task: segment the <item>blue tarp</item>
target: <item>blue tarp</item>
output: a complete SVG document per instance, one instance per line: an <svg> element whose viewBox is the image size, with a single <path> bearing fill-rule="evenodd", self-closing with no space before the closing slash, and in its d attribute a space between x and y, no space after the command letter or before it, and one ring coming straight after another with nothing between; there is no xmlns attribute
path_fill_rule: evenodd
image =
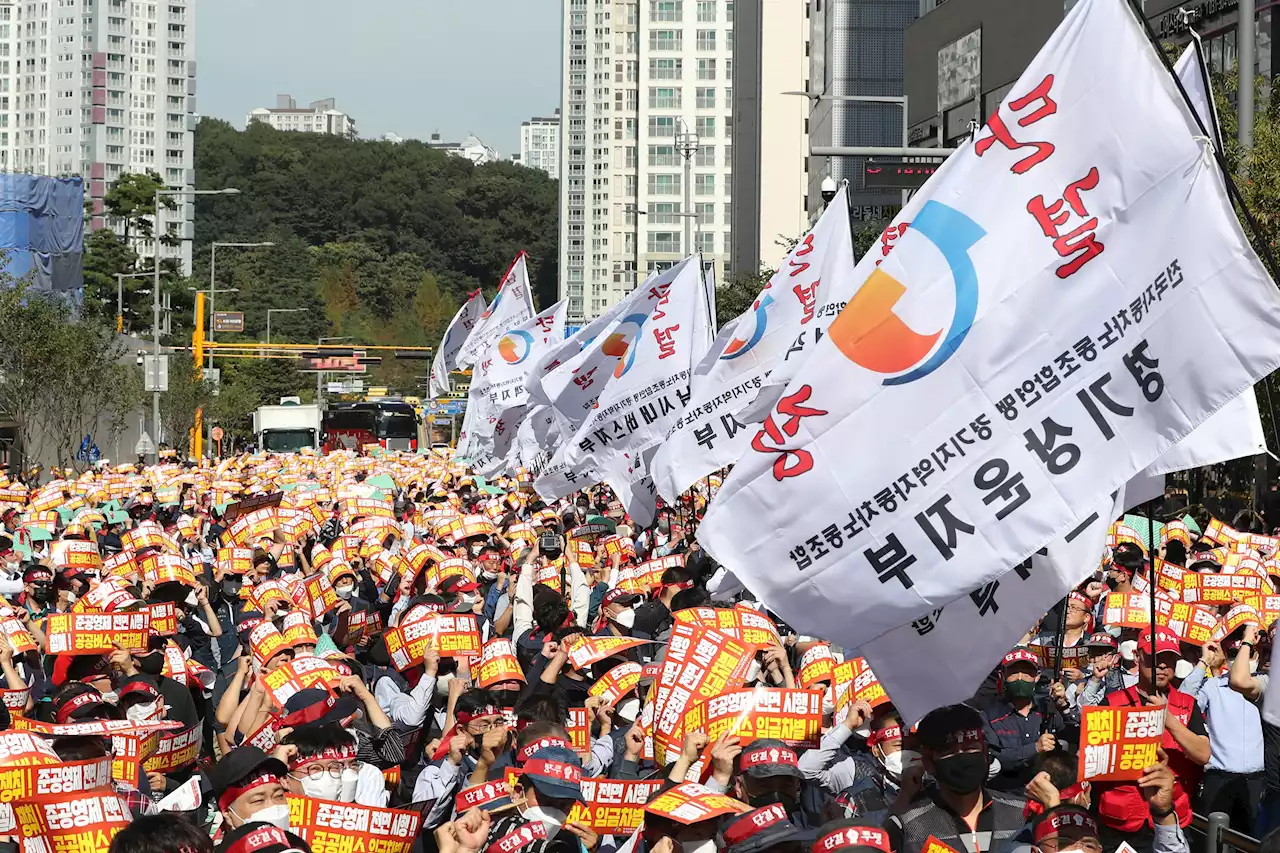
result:
<svg viewBox="0 0 1280 853"><path fill-rule="evenodd" d="M0 173L0 249L8 253L7 272L17 277L33 272L33 285L37 290L64 294L78 304L83 290L82 258L84 249L84 186L81 178L57 178L22 174Z"/></svg>

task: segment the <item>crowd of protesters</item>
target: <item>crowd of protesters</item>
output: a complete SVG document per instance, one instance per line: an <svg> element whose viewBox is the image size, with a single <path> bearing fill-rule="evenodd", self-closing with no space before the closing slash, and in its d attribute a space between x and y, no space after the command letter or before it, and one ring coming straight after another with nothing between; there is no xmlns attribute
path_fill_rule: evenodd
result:
<svg viewBox="0 0 1280 853"><path fill-rule="evenodd" d="M0 792L9 767L112 762L106 786L64 789L61 802L118 800L126 818L94 844L0 796L0 835L24 850L142 853L418 850L463 853L564 850L684 853L993 851L1187 851L1192 814L1225 811L1235 829L1262 837L1280 824L1280 731L1262 719L1271 636L1271 538L1169 518L1156 535L1155 571L1143 537L1119 522L1095 566L1080 566L1081 585L1046 615L1027 614L1027 632L970 700L904 720L885 691L868 693L841 679L856 654L807 635L740 589L729 593L718 566L696 543L696 524L719 480L709 479L640 530L604 485L550 503L537 497L526 474L489 482L441 454L320 455L243 455L212 465L101 466L38 486L0 483L0 546L2 737L16 736L0 759ZM725 610L749 613L771 639L751 644L724 689L812 690L821 695L821 723L791 739L663 725L664 663L682 626L742 624L714 616ZM1121 781L1081 778L1082 720L1086 708L1163 706L1163 735L1152 761ZM1108 624L1117 594L1170 594L1190 575L1254 574L1220 603L1193 602L1203 637L1178 622ZM611 783L649 782L632 832L598 833L579 807ZM413 818L378 842L362 830L325 836L303 820L315 802L362 807L357 814ZM116 634L110 649L74 614L145 614L142 638ZM480 646L459 654L442 632L417 647L403 643L449 618L476 631ZM668 673L682 684L700 675L689 666ZM42 792L19 791L39 806Z"/></svg>

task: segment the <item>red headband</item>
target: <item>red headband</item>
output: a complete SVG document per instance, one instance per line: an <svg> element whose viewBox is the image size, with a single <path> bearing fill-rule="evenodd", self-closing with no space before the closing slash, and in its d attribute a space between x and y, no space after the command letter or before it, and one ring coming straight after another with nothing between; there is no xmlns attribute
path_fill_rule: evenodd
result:
<svg viewBox="0 0 1280 853"><path fill-rule="evenodd" d="M228 787L218 798L219 810L227 810L232 802L251 790L273 782L279 784L279 778L273 774L265 773L252 779L242 786L238 787Z"/></svg>
<svg viewBox="0 0 1280 853"><path fill-rule="evenodd" d="M271 845L285 845L287 849L292 849L293 845L285 831L270 825L260 825L251 832L240 838L227 849L227 853L253 853ZM184 852L188 848L183 848Z"/></svg>
<svg viewBox="0 0 1280 853"><path fill-rule="evenodd" d="M323 750L317 754L305 757L296 754L289 762L289 769L293 770L310 763L318 761L338 761L355 760L357 756L357 747L353 744L340 747L331 747Z"/></svg>
<svg viewBox="0 0 1280 853"><path fill-rule="evenodd" d="M894 739L900 739L902 736L902 730L901 726L897 724L893 724L877 731L872 731L867 741L868 745L873 745Z"/></svg>
<svg viewBox="0 0 1280 853"><path fill-rule="evenodd" d="M739 844L771 826L788 820L785 808L780 804L776 803L745 814L726 828L723 834L725 846L730 847Z"/></svg>
<svg viewBox="0 0 1280 853"><path fill-rule="evenodd" d="M543 759L535 759L527 762L519 768L520 775L549 778L560 780L575 784L580 783L582 778L582 768L576 765Z"/></svg>
<svg viewBox="0 0 1280 853"><path fill-rule="evenodd" d="M769 747L741 753L739 768L745 770L756 766L776 764L785 764L798 767L798 756L793 750L782 747Z"/></svg>
<svg viewBox="0 0 1280 853"><path fill-rule="evenodd" d="M105 703L102 695L96 690L91 690L76 696L64 703L58 710L56 716L58 723L67 723L75 711L87 706Z"/></svg>
<svg viewBox="0 0 1280 853"><path fill-rule="evenodd" d="M529 760L535 753L545 748L556 746L572 749L572 745L564 739L556 736L546 736L531 743L520 749L517 755L518 762L522 763Z"/></svg>
<svg viewBox="0 0 1280 853"><path fill-rule="evenodd" d="M859 846L870 847L889 853L891 849L887 832L879 827L858 826L839 829L825 835L818 839L813 846L814 853L829 853L834 850L842 848Z"/></svg>
<svg viewBox="0 0 1280 853"><path fill-rule="evenodd" d="M1073 808L1059 812L1043 819L1037 823L1033 831L1034 841L1038 843L1047 836L1060 833L1064 829L1079 828L1096 837L1099 833L1098 826L1095 820L1085 811Z"/></svg>
<svg viewBox="0 0 1280 853"><path fill-rule="evenodd" d="M337 704L337 699L330 694L325 700L311 704L281 718L280 722L281 726L296 727L316 722L321 719Z"/></svg>
<svg viewBox="0 0 1280 853"><path fill-rule="evenodd" d="M521 826L514 831L492 843L486 849L485 853L513 853L537 840L544 840L547 836L545 827L542 822L535 821Z"/></svg>
<svg viewBox="0 0 1280 853"><path fill-rule="evenodd" d="M495 706L489 705L477 709L473 712L459 711L455 712L455 716L458 722L465 725L476 719L491 716L501 715L503 711Z"/></svg>

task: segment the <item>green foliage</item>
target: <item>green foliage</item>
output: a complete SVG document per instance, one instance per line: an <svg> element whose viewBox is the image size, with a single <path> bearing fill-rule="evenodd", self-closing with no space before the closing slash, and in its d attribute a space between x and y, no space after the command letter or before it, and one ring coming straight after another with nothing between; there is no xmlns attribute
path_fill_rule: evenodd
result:
<svg viewBox="0 0 1280 853"><path fill-rule="evenodd" d="M141 400L141 377L110 327L92 318L72 318L65 303L30 291L25 281L15 282L9 275L0 273L0 409L18 425L26 458L41 458L47 450L61 466L75 464L74 455L82 435L93 434L101 444L124 431L125 419Z"/></svg>
<svg viewBox="0 0 1280 853"><path fill-rule="evenodd" d="M194 425L196 409L212 405L214 398L212 385L202 379L191 358L184 353L177 353L169 358L168 373L168 389L160 395L160 407L161 419L164 429L164 445L178 450L181 457L186 458L189 435Z"/></svg>
<svg viewBox="0 0 1280 853"><path fill-rule="evenodd" d="M149 239L154 235L156 192L166 187L159 173L149 170L145 173L125 173L115 181L104 197L106 215L124 220L123 239L125 245L131 245L130 238ZM161 198L161 205L165 210L176 209L177 203L172 196Z"/></svg>

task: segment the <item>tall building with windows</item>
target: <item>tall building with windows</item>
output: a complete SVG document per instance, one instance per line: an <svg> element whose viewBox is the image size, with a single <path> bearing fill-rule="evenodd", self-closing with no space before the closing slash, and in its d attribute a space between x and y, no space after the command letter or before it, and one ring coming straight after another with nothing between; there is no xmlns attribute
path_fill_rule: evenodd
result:
<svg viewBox="0 0 1280 853"><path fill-rule="evenodd" d="M171 189L193 187L193 132L196 120L195 3L187 0L0 0L0 170L57 176L82 175L92 213L90 228L116 227L105 215L103 200L110 185L123 174L154 170ZM185 238L179 245L162 249L166 257L179 258L185 271L190 273L193 207L190 199L165 214L171 234ZM142 241L132 247L146 257L154 254L154 244Z"/></svg>
<svg viewBox="0 0 1280 853"><path fill-rule="evenodd" d="M304 108L298 108L296 99L288 94L277 95L277 102L275 108L256 108L246 118L246 125L255 121L266 123L278 130L286 131L319 133L355 139L358 135L355 122L349 115L337 109L336 99L330 98L314 101Z"/></svg>
<svg viewBox="0 0 1280 853"><path fill-rule="evenodd" d="M560 296L569 300L569 316L574 322L599 315L652 271L670 266L695 250L723 270L730 248L734 0L564 0L561 172Z"/></svg>
<svg viewBox="0 0 1280 853"><path fill-rule="evenodd" d="M553 179L559 178L561 120L559 108L553 117L536 117L522 123L520 130L520 152L514 159L526 167L541 169Z"/></svg>

